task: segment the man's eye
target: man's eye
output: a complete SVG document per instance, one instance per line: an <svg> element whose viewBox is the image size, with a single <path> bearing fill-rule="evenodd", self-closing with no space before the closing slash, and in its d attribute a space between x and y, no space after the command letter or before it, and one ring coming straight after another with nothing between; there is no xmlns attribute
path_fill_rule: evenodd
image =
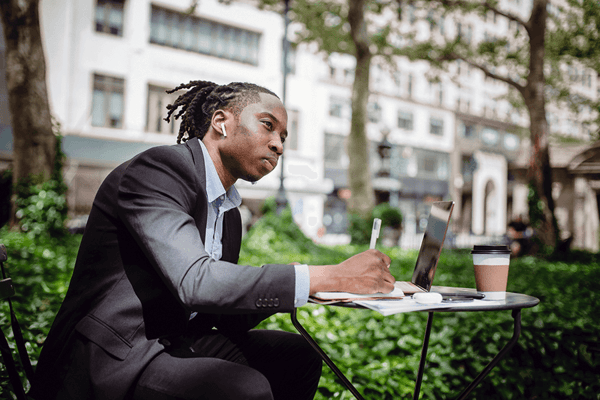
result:
<svg viewBox="0 0 600 400"><path fill-rule="evenodd" d="M263 122L267 127L270 130L274 129L273 128L273 124L269 121L263 121Z"/></svg>
<svg viewBox="0 0 600 400"><path fill-rule="evenodd" d="M281 143L284 144L286 140L286 137L285 136L281 136Z"/></svg>

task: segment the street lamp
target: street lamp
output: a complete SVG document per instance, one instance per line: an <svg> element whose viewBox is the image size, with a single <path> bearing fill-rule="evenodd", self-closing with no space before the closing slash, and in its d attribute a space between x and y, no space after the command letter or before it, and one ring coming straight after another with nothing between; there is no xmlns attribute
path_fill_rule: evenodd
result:
<svg viewBox="0 0 600 400"><path fill-rule="evenodd" d="M390 163L391 153L392 144L388 141L387 137L391 131L387 128L383 128L381 132L382 138L377 147L377 151L380 157L381 161L380 167L377 176L380 177L389 178L391 175L391 167Z"/></svg>
<svg viewBox="0 0 600 400"><path fill-rule="evenodd" d="M288 30L289 24L289 0L284 0L284 23L283 46L283 77L282 100L284 107L286 106L287 77L289 72L288 58L289 52ZM286 196L284 184L284 154L282 154L280 158L280 184L276 198L277 212L279 214L285 209L288 203Z"/></svg>
<svg viewBox="0 0 600 400"><path fill-rule="evenodd" d="M395 207L398 205L399 196L399 192L401 188L401 182L397 179L393 178L391 172L391 156L392 144L387 138L390 133L389 128L385 127L381 129L382 139L378 144L377 148L377 152L380 158L380 167L373 182L373 187L377 190L384 192L388 192L390 196L389 204Z"/></svg>

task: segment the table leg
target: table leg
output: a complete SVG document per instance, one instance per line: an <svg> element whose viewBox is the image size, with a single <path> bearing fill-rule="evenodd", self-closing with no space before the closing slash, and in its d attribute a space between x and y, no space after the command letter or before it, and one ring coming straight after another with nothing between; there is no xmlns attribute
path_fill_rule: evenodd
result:
<svg viewBox="0 0 600 400"><path fill-rule="evenodd" d="M512 316L514 320L514 332L512 337L510 340L494 358L475 379L459 396L456 400L461 400L466 398L466 397L487 375L512 348L516 343L520 335L521 331L521 309L516 309L512 311Z"/></svg>
<svg viewBox="0 0 600 400"><path fill-rule="evenodd" d="M431 329L432 328L433 312L429 312L428 317L421 355L415 388L413 395L413 400L418 400L425 366L426 360Z"/></svg>
<svg viewBox="0 0 600 400"><path fill-rule="evenodd" d="M342 382L347 389L354 395L356 399L360 400L364 400L364 399L353 385L344 375L339 369L308 333L302 326L297 319L296 310L295 308L291 313L291 320L294 326L298 331L304 338L319 354L323 360L338 377Z"/></svg>

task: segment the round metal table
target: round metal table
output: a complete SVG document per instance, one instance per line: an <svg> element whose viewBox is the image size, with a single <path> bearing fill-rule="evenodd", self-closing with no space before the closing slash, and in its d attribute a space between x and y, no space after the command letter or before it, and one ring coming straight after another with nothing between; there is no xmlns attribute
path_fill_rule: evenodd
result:
<svg viewBox="0 0 600 400"><path fill-rule="evenodd" d="M486 305L484 301L473 302L473 305L462 303L454 307L450 306L446 303L442 306L434 304L427 308L420 306L414 312L428 312L428 317L414 393L412 399L417 400L419 397L433 319L433 315L437 312L474 312L512 310L514 324L513 335L509 341L471 383L468 387L461 392L457 399L464 399L502 359L512 348L517 342L521 332L521 309L530 308L539 304L540 300L535 297L518 293L507 292L505 300L495 300ZM298 321L295 308L291 315L292 324L304 338L320 355L323 360L340 379L346 388L359 400L364 399L351 382L345 376ZM460 291L474 291L473 289L433 286L430 291L445 293ZM364 309L365 308L353 303L335 303L327 306L338 306Z"/></svg>

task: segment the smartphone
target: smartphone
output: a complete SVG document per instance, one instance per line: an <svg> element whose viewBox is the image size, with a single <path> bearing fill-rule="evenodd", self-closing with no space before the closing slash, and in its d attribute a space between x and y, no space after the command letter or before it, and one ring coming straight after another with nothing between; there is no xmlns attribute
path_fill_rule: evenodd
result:
<svg viewBox="0 0 600 400"><path fill-rule="evenodd" d="M474 298L470 298L462 296L454 297L456 296L449 296L451 297L444 296L442 302L443 303L445 303L470 302L474 301Z"/></svg>

